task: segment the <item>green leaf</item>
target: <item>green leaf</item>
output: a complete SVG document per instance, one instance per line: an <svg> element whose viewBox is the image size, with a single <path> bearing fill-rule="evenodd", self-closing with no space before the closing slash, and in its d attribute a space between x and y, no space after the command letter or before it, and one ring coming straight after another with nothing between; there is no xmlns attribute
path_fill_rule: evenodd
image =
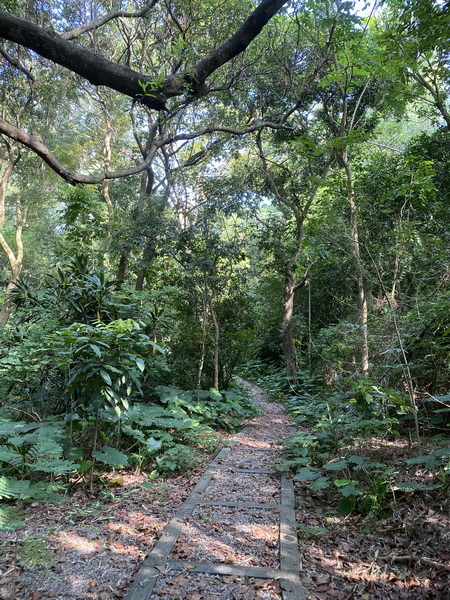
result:
<svg viewBox="0 0 450 600"><path fill-rule="evenodd" d="M81 474L85 473L90 470L93 464L93 460L88 460L80 459L78 464L79 464L77 471L80 475Z"/></svg>
<svg viewBox="0 0 450 600"><path fill-rule="evenodd" d="M83 458L84 452L82 448L78 447L71 447L73 448L69 448L64 451L64 455L67 460L76 461Z"/></svg>
<svg viewBox="0 0 450 600"><path fill-rule="evenodd" d="M52 457L42 457L35 463L27 463L31 470L35 472L39 472L48 473L54 475L64 475L68 474L77 470L79 465L69 460L63 460L58 458Z"/></svg>
<svg viewBox="0 0 450 600"><path fill-rule="evenodd" d="M8 464L18 469L23 463L23 457L21 454L7 446L0 446L0 461Z"/></svg>
<svg viewBox="0 0 450 600"><path fill-rule="evenodd" d="M162 354L165 354L165 350L160 346L154 342L152 341L150 341L149 344L159 352Z"/></svg>
<svg viewBox="0 0 450 600"><path fill-rule="evenodd" d="M343 516L350 514L354 508L356 504L356 499L353 497L345 497L340 501L338 509L338 513Z"/></svg>
<svg viewBox="0 0 450 600"><path fill-rule="evenodd" d="M141 483L141 486L147 489L153 490L155 484L151 482L143 482L145 483Z"/></svg>
<svg viewBox="0 0 450 600"><path fill-rule="evenodd" d="M162 446L162 442L161 440L157 440L152 437L149 437L145 442L148 447L153 451L155 451L159 450Z"/></svg>
<svg viewBox="0 0 450 600"><path fill-rule="evenodd" d="M437 456L450 456L450 448L441 448L437 450L433 453Z"/></svg>
<svg viewBox="0 0 450 600"><path fill-rule="evenodd" d="M145 362L142 358L138 357L136 357L135 361L139 369L143 372L145 369Z"/></svg>
<svg viewBox="0 0 450 600"><path fill-rule="evenodd" d="M28 424L23 421L18 421L12 422L5 419L0 419L0 436L9 436L13 434L24 433L31 431L37 428L39 424Z"/></svg>
<svg viewBox="0 0 450 600"><path fill-rule="evenodd" d="M100 375L107 385L112 386L112 381L110 376L104 369L100 369Z"/></svg>
<svg viewBox="0 0 450 600"><path fill-rule="evenodd" d="M99 358L103 357L102 356L102 353L100 349L97 345L93 344L89 344L90 347L95 353L98 357Z"/></svg>
<svg viewBox="0 0 450 600"><path fill-rule="evenodd" d="M428 485L410 482L396 482L392 487L393 490L406 491L404 492L413 491L425 491L430 490L441 489L443 486L439 484Z"/></svg>
<svg viewBox="0 0 450 600"><path fill-rule="evenodd" d="M92 456L98 461L112 467L118 468L122 468L128 465L128 460L126 456L121 452L114 448L107 446L102 446L101 450L92 452Z"/></svg>
<svg viewBox="0 0 450 600"><path fill-rule="evenodd" d="M425 468L429 470L434 468L438 462L438 458L434 455L425 455L416 457L404 460L408 464L425 464Z"/></svg>
<svg viewBox="0 0 450 600"><path fill-rule="evenodd" d="M28 489L30 485L30 481L26 480L19 480L15 478L9 478L2 476L0 479L0 498L15 498L20 499L25 497Z"/></svg>
<svg viewBox="0 0 450 600"><path fill-rule="evenodd" d="M299 481L303 482L312 481L317 479L321 476L321 472L317 469L312 468L308 467L303 468L299 469L294 478Z"/></svg>
<svg viewBox="0 0 450 600"><path fill-rule="evenodd" d="M348 461L344 459L336 462L331 462L323 466L324 469L334 471L342 470L348 467Z"/></svg>
<svg viewBox="0 0 450 600"><path fill-rule="evenodd" d="M20 510L14 507L9 506L0 507L0 532L9 532L21 528L25 526L24 513Z"/></svg>
<svg viewBox="0 0 450 600"><path fill-rule="evenodd" d="M319 477L309 485L309 488L318 491L322 490L327 489L330 487L330 482L329 478L325 477Z"/></svg>
<svg viewBox="0 0 450 600"><path fill-rule="evenodd" d="M358 488L351 484L344 486L340 488L340 492L346 499L347 497L360 495L363 493Z"/></svg>

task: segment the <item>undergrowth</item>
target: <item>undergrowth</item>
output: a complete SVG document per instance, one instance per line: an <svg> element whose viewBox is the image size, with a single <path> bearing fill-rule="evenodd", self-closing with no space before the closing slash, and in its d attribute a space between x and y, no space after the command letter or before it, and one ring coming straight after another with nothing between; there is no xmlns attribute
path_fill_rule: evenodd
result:
<svg viewBox="0 0 450 600"><path fill-rule="evenodd" d="M300 384L292 386L287 377L273 366L254 362L252 368L257 374L255 382L266 390L271 399L283 402L300 430L284 444L284 459L280 469L292 471L296 480L308 485L309 489L324 496L331 503L337 502L339 514L345 515L353 511L382 515L390 511L400 497L406 494L436 492L449 495L450 484L450 437L433 429L433 423L446 424L443 414L450 411L448 404L450 397L439 397L434 408L428 405L419 414L422 438L419 443L411 438L412 418L407 399L397 390L380 386L369 380L342 380L338 389L321 385L320 377L309 373L300 373ZM409 457L398 460L384 449L381 460L376 451L366 452L374 440L384 442L407 441ZM429 449L426 453L422 448L423 442Z"/></svg>
<svg viewBox="0 0 450 600"><path fill-rule="evenodd" d="M217 430L236 431L245 419L259 413L246 391L238 388L220 392L214 389L188 392L173 386L158 387L152 402L139 402L120 412L120 417L105 410L93 414L77 413L53 416L44 420L15 420L11 418L11 411L4 409L0 418L0 498L4 504L0 513L0 529L13 529L22 525L21 517L14 508L15 501L39 501L54 502L64 500L64 495L72 485L83 483L93 486L94 474L97 480L102 471L130 467L136 470L145 469L151 478L189 468L200 462L205 452L210 453L216 450L221 443Z"/></svg>

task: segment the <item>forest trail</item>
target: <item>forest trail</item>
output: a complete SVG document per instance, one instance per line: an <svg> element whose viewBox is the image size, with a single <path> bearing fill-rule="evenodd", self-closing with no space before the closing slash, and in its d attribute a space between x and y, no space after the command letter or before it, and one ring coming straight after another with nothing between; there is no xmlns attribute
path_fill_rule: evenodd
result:
<svg viewBox="0 0 450 600"><path fill-rule="evenodd" d="M298 548L294 507L294 492L292 482L282 473L273 469L281 455L282 447L276 443L287 438L292 431L292 423L281 405L265 402L263 390L251 384L246 383L263 414L251 420L231 441L231 445L224 448L209 465L193 490L162 533L158 541L140 567L124 600L244 600L304 600L299 575L301 564Z"/></svg>

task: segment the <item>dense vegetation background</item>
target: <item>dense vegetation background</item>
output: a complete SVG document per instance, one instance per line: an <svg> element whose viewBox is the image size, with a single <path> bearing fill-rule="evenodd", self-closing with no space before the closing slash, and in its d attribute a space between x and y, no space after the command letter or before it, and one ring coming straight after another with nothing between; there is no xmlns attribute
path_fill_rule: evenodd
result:
<svg viewBox="0 0 450 600"><path fill-rule="evenodd" d="M201 72L202 60L233 35L255 7L254 2L172 1L140 3L90 1L47 2L0 1L0 94L2 99L0 121L0 411L0 498L48 498L75 478L92 483L95 467L152 464L157 472L173 471L192 460L193 446L207 447L212 427L232 428L252 411L241 391L226 391L239 373L261 373L288 400L294 413L313 409L332 446L343 434L335 424L345 422L346 434L378 432L410 436L414 443L423 443L425 436L444 441L448 434L450 314L450 152L448 4L429 0L391 0L361 9L350 2L292 1L280 9L253 39L216 68ZM75 61L71 70L49 60L62 61L16 37L24 23L58 33L51 36L142 74L134 95L85 77ZM311 467L318 438L293 443L292 456L302 478L326 489L329 480ZM448 447L427 455L448 486ZM353 502L362 493L350 476L342 494ZM10 35L7 23L14 13L26 19Z"/></svg>

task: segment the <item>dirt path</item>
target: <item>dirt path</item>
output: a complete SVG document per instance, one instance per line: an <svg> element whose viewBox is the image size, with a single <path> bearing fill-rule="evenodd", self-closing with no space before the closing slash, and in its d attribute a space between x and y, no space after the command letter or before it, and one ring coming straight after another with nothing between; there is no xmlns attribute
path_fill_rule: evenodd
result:
<svg viewBox="0 0 450 600"><path fill-rule="evenodd" d="M150 553L142 564L125 599L136 600L305 600L299 578L300 566L294 509L294 494L292 482L273 468L281 454L281 447L276 443L288 437L291 430L291 422L281 405L265 402L262 390L247 383L263 412L262 416L254 419L239 433L232 438L230 447L224 448L204 472L197 484L163 532Z"/></svg>

